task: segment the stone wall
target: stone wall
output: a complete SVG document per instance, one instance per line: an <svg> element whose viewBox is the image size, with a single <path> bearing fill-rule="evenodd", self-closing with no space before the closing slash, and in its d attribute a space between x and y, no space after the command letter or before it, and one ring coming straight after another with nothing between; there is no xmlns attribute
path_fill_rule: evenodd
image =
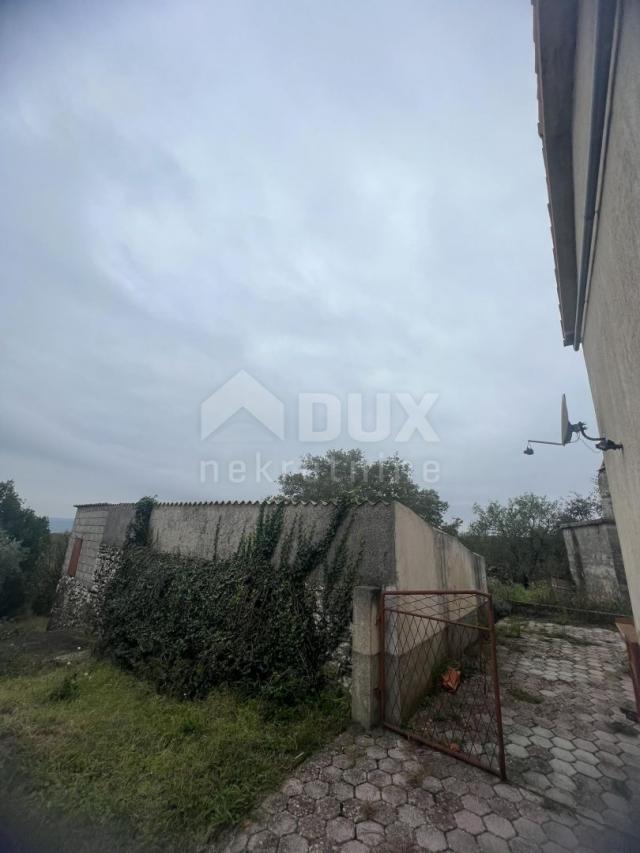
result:
<svg viewBox="0 0 640 853"><path fill-rule="evenodd" d="M628 600L628 593L623 561L615 522L606 518L593 521L581 522L564 526L562 531L567 552L571 575L578 591L595 602L622 602Z"/></svg>

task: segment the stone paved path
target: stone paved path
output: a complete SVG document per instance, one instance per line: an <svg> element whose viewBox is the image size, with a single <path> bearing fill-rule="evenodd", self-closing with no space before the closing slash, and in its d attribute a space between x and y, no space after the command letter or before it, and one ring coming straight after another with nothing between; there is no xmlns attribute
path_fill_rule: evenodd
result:
<svg viewBox="0 0 640 853"><path fill-rule="evenodd" d="M567 850L629 853L640 850L640 729L621 709L633 708L631 683L625 667L624 646L615 633L597 628L576 628L526 622L521 637L501 637L499 651L509 783L505 784L487 773L380 729L367 734L350 731L343 734L327 749L301 765L280 790L264 801L252 819L213 849L228 851L256 850L285 852L302 851L361 853L370 849L383 853L418 850L502 853L560 853Z"/></svg>

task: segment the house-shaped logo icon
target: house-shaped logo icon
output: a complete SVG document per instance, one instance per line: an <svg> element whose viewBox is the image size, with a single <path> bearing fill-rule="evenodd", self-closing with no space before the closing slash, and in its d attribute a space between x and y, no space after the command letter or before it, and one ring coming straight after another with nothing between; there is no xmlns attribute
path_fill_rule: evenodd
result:
<svg viewBox="0 0 640 853"><path fill-rule="evenodd" d="M200 412L201 440L209 437L240 410L245 410L280 439L284 439L285 411L284 403L245 370L240 370L202 402Z"/></svg>

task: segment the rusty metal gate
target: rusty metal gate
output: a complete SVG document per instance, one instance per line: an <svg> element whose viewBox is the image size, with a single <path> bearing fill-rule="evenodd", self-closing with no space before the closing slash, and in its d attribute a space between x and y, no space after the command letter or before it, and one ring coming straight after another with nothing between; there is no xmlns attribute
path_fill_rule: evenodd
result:
<svg viewBox="0 0 640 853"><path fill-rule="evenodd" d="M412 739L506 778L495 634L491 596L485 592L473 591L386 591L381 594L379 619L380 635L380 655L379 684L383 725Z"/></svg>

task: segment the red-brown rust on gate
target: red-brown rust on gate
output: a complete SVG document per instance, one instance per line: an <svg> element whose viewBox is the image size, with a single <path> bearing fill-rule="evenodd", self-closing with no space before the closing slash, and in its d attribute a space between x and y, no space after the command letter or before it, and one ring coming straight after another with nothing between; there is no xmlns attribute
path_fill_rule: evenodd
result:
<svg viewBox="0 0 640 853"><path fill-rule="evenodd" d="M493 773L505 780L506 772L495 630L491 594L476 590L391 590L381 592L379 607L379 685L380 713L383 726L408 738Z"/></svg>

